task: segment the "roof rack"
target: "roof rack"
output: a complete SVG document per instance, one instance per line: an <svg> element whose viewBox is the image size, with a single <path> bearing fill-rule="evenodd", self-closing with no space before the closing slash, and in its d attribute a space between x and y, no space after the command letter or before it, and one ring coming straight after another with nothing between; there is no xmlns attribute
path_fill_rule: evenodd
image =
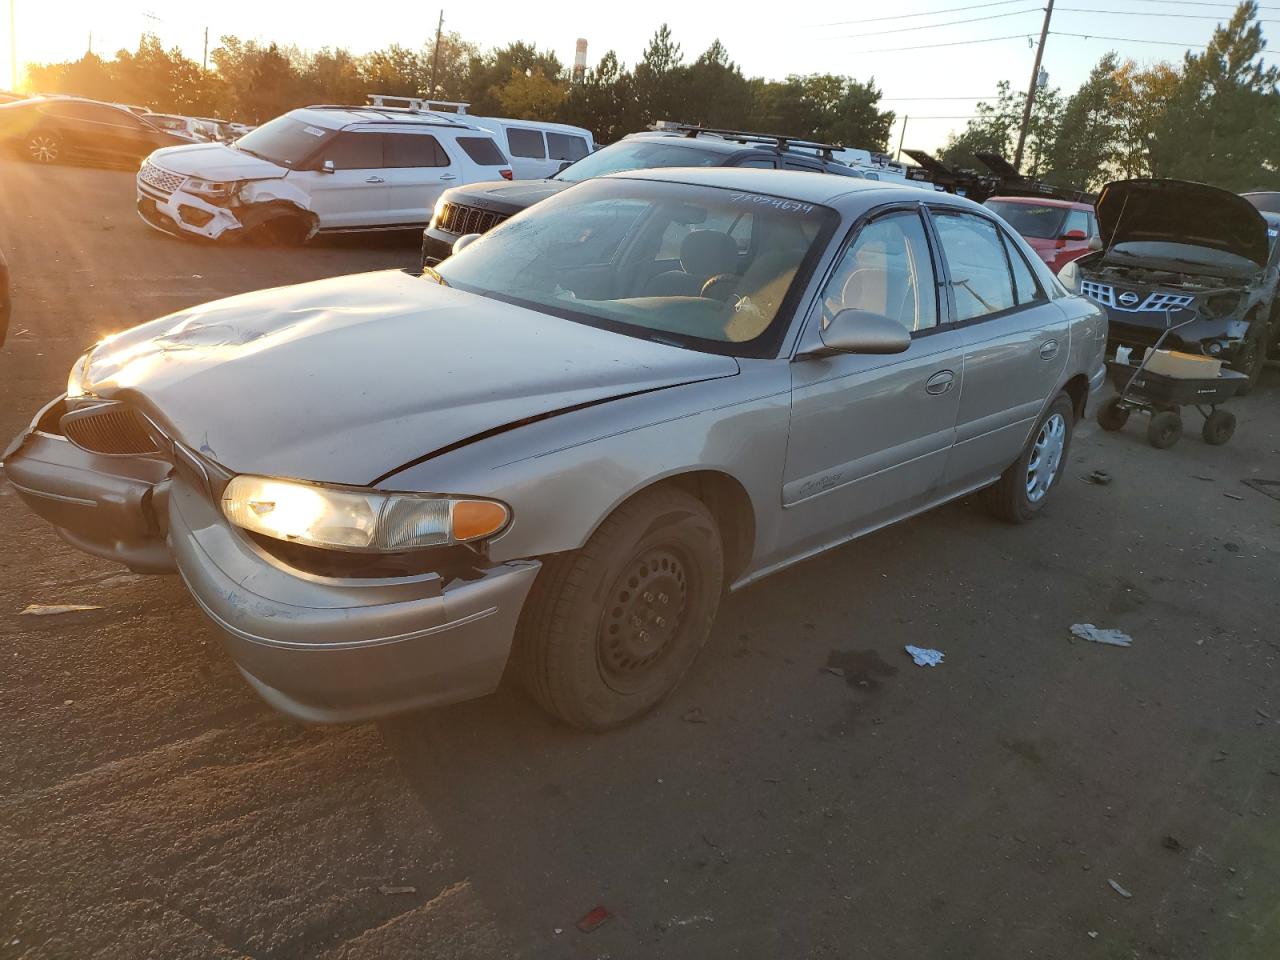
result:
<svg viewBox="0 0 1280 960"><path fill-rule="evenodd" d="M661 130L670 130L682 133L689 138L695 138L700 134L709 134L740 143L771 144L781 151L797 148L816 151L826 160L834 160L834 151L845 149L842 145L806 140L787 135L702 127L698 125L684 124L672 124L660 121L657 128Z"/></svg>
<svg viewBox="0 0 1280 960"><path fill-rule="evenodd" d="M423 122L444 126L465 127L470 126L461 118L454 119L457 116L433 111L420 111L407 108L366 104L334 104L309 104L305 109L322 110L337 110L381 114L389 119L412 117L420 117Z"/></svg>
<svg viewBox="0 0 1280 960"><path fill-rule="evenodd" d="M435 112L443 108L448 108L443 112L451 112L460 115L466 115L470 102L438 100L392 95L378 94L368 94L367 98L370 105L376 108L382 108L406 110L413 112Z"/></svg>

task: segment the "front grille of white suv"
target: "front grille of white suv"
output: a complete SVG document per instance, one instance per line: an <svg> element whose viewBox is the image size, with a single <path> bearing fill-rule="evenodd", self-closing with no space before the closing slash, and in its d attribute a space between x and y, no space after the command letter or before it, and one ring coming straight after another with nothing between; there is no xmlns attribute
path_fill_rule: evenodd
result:
<svg viewBox="0 0 1280 960"><path fill-rule="evenodd" d="M145 162L138 175L139 179L148 186L168 196L178 189L184 183L185 177L165 170L148 161Z"/></svg>

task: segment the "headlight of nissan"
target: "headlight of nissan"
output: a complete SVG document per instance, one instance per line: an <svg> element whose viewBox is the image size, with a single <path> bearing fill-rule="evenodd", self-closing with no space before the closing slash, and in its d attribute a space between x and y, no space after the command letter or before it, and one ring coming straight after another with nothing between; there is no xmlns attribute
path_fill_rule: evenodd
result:
<svg viewBox="0 0 1280 960"><path fill-rule="evenodd" d="M1058 274L1058 279L1066 289L1073 293L1080 293L1080 285L1078 268L1075 261L1070 261L1062 267Z"/></svg>
<svg viewBox="0 0 1280 960"><path fill-rule="evenodd" d="M479 541L503 531L510 519L510 509L497 501L403 493L386 493L358 488L337 487L247 475L233 477L222 495L222 510L229 521L242 529L273 538L322 548L365 553L395 552Z"/></svg>

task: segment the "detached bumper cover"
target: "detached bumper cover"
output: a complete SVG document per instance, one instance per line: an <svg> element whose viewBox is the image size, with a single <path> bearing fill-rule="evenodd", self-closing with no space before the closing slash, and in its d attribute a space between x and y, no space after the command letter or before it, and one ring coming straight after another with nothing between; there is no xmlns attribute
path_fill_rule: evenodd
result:
<svg viewBox="0 0 1280 960"><path fill-rule="evenodd" d="M185 235L210 240L218 240L225 234L242 230L242 223L229 208L214 205L199 197L179 189L168 195L149 186L139 179L137 194L137 211L145 223L161 231L175 235Z"/></svg>

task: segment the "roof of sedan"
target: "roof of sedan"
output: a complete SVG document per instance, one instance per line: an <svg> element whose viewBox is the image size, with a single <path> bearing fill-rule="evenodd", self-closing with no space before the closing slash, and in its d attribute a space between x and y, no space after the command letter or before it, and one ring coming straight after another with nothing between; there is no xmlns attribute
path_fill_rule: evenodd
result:
<svg viewBox="0 0 1280 960"><path fill-rule="evenodd" d="M921 190L915 187L901 186L887 182L850 178L823 173L787 170L721 167L647 169L610 174L610 178L665 181L751 192L811 203L828 205L841 198L857 194L878 194L877 199L889 199L895 195L917 201L923 199ZM957 200L954 196L931 192L927 198Z"/></svg>
<svg viewBox="0 0 1280 960"><path fill-rule="evenodd" d="M1090 211L1094 209L1093 204L1050 197L1028 196L1011 196L997 195L988 198L988 202L996 201L1019 204L1054 207Z"/></svg>

